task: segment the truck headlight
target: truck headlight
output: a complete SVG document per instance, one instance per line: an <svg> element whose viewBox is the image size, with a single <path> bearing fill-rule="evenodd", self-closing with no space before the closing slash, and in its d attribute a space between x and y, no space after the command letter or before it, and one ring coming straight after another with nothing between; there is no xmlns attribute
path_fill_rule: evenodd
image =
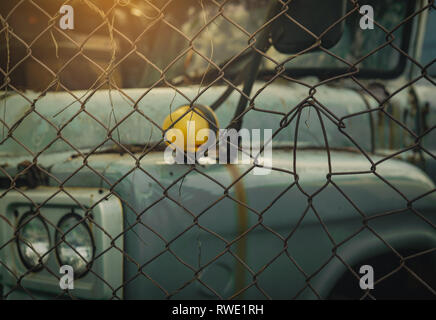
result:
<svg viewBox="0 0 436 320"><path fill-rule="evenodd" d="M61 292L60 281L63 274L60 270L61 265L69 265L75 270L73 295L79 299L106 299L117 298L121 299L124 295L123 285L124 281L123 267L124 263L124 219L122 202L108 190L99 188L65 187L63 192L59 192L59 187L40 186L33 189L10 190L0 201L0 284L9 290L15 288L8 297L12 299L21 299L26 292L43 297L59 297ZM86 208L92 208L92 219L86 217L89 212ZM37 211L34 204L40 204Z"/></svg>
<svg viewBox="0 0 436 320"><path fill-rule="evenodd" d="M60 265L68 265L72 267L76 277L84 276L88 270L88 264L92 263L94 257L95 249L94 241L88 224L84 222L82 217L73 213L71 213L64 216L59 222L55 237L56 244L60 243L56 248L56 252Z"/></svg>
<svg viewBox="0 0 436 320"><path fill-rule="evenodd" d="M47 261L49 254L47 254L51 246L48 228L44 220L33 212L27 212L21 218L18 225L17 244L20 257L24 265L30 270L34 272L40 271L43 267L43 264Z"/></svg>

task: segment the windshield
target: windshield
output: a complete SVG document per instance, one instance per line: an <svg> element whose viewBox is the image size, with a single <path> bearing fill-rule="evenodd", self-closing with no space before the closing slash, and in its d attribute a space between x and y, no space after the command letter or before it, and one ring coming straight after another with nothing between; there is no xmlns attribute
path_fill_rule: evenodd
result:
<svg viewBox="0 0 436 320"><path fill-rule="evenodd" d="M17 88L37 91L48 90L74 90L96 88L107 88L107 77L115 85L121 88L137 88L166 85L187 85L201 82L205 85L214 81L209 79L215 79L219 68L231 59L233 61L224 70L226 77L230 79L246 67L247 53L251 51L249 47L250 35L260 28L264 22L269 0L237 0L227 1L193 0L167 2L162 0L147 1L131 0L128 5L118 5L111 9L110 1L95 1L96 6L90 6L88 1L75 2L75 30L47 29L51 21L47 14L55 15L64 0L41 1L39 5L44 11L27 2L13 0L2 4L0 8L2 16L9 16L8 22L15 33L0 37L0 61L2 69L10 72L11 85ZM330 52L351 63L355 63L367 55L357 66L360 70L359 75L387 77L398 71L403 57L393 45L385 45L387 35L377 24L373 30L362 30L359 26L360 13L354 12L346 19L343 37ZM298 57L287 63L286 67L289 73L296 76L317 75L349 68L345 62L324 52L313 52ZM362 1L373 6L376 23L391 31L406 17L409 4L414 1L384 0ZM289 57L270 48L267 54L272 60L264 59L261 68L263 73L273 73L277 65ZM403 24L393 34L397 48L403 48L408 44L407 33L408 26ZM20 8L20 15L14 13L17 4ZM348 11L353 10L350 3Z"/></svg>
<svg viewBox="0 0 436 320"><path fill-rule="evenodd" d="M390 0L385 1L373 0L371 1L360 1L361 4L370 4L374 9L374 19L380 26L375 25L373 30L362 30L359 25L361 15L356 11L345 20L345 28L341 40L330 50L333 56L323 52L312 52L298 57L285 64L291 75L316 75L324 73L328 70L340 70L349 67L341 58L350 63L355 63L368 55L357 67L365 74L372 72L378 75L391 73L399 66L401 55L397 49L390 45L384 46L387 41L387 33L382 28L392 30L401 24L402 20L406 17L410 2L406 1ZM247 0L231 2L222 9L226 19L221 16L218 8L212 4L198 8L194 5L187 11L187 16L204 16L205 21L209 21L210 17L218 16L207 28L207 32L203 32L197 37L198 30L203 26L202 21L188 19L180 25L183 32L190 37L194 37L193 46L202 56L196 55L191 60L187 69L185 64L179 68L186 68L186 74L194 78L202 75L207 68L214 69L208 59L212 60L219 65L224 63L233 57L243 54L248 49L249 36L244 31L251 34L257 31L262 25L265 19L268 1ZM265 54L272 59L263 59L262 70L274 72L277 64L288 59L290 55L282 54L272 47ZM404 47L406 38L405 25L401 25L393 34L394 38L393 44L399 48ZM347 12L353 11L352 2L348 3ZM161 46L166 46L168 42L162 41ZM173 48L183 48L175 43ZM238 70L244 69L240 66L234 66ZM174 72L182 74L182 69ZM333 55L337 55L339 59Z"/></svg>

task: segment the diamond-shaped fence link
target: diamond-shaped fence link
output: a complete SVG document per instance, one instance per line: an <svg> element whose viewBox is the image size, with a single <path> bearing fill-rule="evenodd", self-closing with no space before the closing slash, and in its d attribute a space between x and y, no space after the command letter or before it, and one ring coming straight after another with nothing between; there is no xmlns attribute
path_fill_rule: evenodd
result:
<svg viewBox="0 0 436 320"><path fill-rule="evenodd" d="M422 60L423 25L436 8L434 1L344 1L344 14L318 34L292 10L294 0L10 0L0 3L0 202L7 203L12 195L21 199L0 213L0 281L2 298L102 298L85 293L88 279L113 299L159 298L238 299L344 298L371 299L399 297L436 298L436 207L434 135L436 127L432 110L435 80L431 73L436 57ZM189 107L172 120L174 125L189 113L207 121L211 129L271 129L272 163L267 175L257 175L252 172L267 167L260 161L263 148L251 153L247 164L167 164L163 158L166 148L164 118L182 105ZM287 54L277 51L275 36L287 22L310 38L310 45ZM70 265L83 271L75 276L75 289L43 286L61 281L59 255L71 256ZM116 220L97 219L95 210L115 197L122 208L122 229L114 231ZM372 266L375 274L373 288L360 288L361 265ZM342 25L342 37L334 47L325 44L325 34ZM374 9L373 28L365 31L359 24L368 12L360 10L369 5ZM122 260L119 283L108 276L113 258ZM52 220L49 212L71 208L75 219ZM59 25L69 12L59 10L68 5L73 9L74 28L66 29ZM208 105L218 114L219 125L197 110L197 105ZM78 192L87 193L88 188L98 189L101 195L88 202L78 199ZM220 139L240 153L246 151L242 144ZM50 203L61 196L68 205ZM316 11L310 21L316 21L324 13ZM94 238L97 232L106 246ZM37 287L29 283L39 278Z"/></svg>

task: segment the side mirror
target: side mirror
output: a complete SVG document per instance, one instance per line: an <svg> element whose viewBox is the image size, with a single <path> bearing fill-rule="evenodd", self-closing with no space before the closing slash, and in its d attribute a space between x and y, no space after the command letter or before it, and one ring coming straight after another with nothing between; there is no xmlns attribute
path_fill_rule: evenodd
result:
<svg viewBox="0 0 436 320"><path fill-rule="evenodd" d="M342 35L344 27L344 21L339 22L346 12L346 0L294 0L289 2L288 7L287 14L315 35L322 36L321 41L323 47L328 49L334 46L340 39ZM308 48L314 44L316 40L312 35L288 18L286 14L282 14L272 26L272 39L273 45L279 52L283 53L294 54ZM334 25L329 31L323 34L323 32ZM277 5L279 11L283 5Z"/></svg>

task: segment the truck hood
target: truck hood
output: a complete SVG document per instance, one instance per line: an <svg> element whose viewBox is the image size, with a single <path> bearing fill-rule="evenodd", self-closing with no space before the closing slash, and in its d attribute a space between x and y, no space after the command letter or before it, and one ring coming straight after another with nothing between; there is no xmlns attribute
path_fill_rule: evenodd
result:
<svg viewBox="0 0 436 320"><path fill-rule="evenodd" d="M5 139L0 148L0 155L5 156L20 156L38 152L53 153L110 146L114 144L114 140L126 144L140 145L159 142L164 137L160 127L167 115L177 107L193 102L208 105L212 104L226 88L213 87L203 92L196 87L184 87L177 92L170 88L155 88L150 91L143 89L129 89L121 91L109 91L105 90L93 92L77 91L70 93L49 92L44 96L31 92L26 92L25 97L20 95L4 96L0 108L0 113L5 112L9 131L15 139ZM296 106L309 96L309 88L296 84L273 84L264 89L259 82L252 92L261 91L256 100L256 110L248 112L244 118L243 127L250 129L279 129L281 120ZM347 115L365 110L366 106L360 94L353 90L323 86L317 89L317 99L320 104L329 106L336 116L327 119L327 111L322 117L330 144L334 147L346 147L353 146L352 142L338 130L339 118ZM309 108L305 108L302 113L299 128L299 145L323 147L324 140L320 123L317 113ZM356 118L349 118L343 121L346 127L342 129L365 150L369 150L371 138L368 114L363 114ZM236 90L217 111L220 127L225 128L230 122L240 96ZM295 119L291 124L280 132L274 139L274 143L289 145L293 144L296 123Z"/></svg>

